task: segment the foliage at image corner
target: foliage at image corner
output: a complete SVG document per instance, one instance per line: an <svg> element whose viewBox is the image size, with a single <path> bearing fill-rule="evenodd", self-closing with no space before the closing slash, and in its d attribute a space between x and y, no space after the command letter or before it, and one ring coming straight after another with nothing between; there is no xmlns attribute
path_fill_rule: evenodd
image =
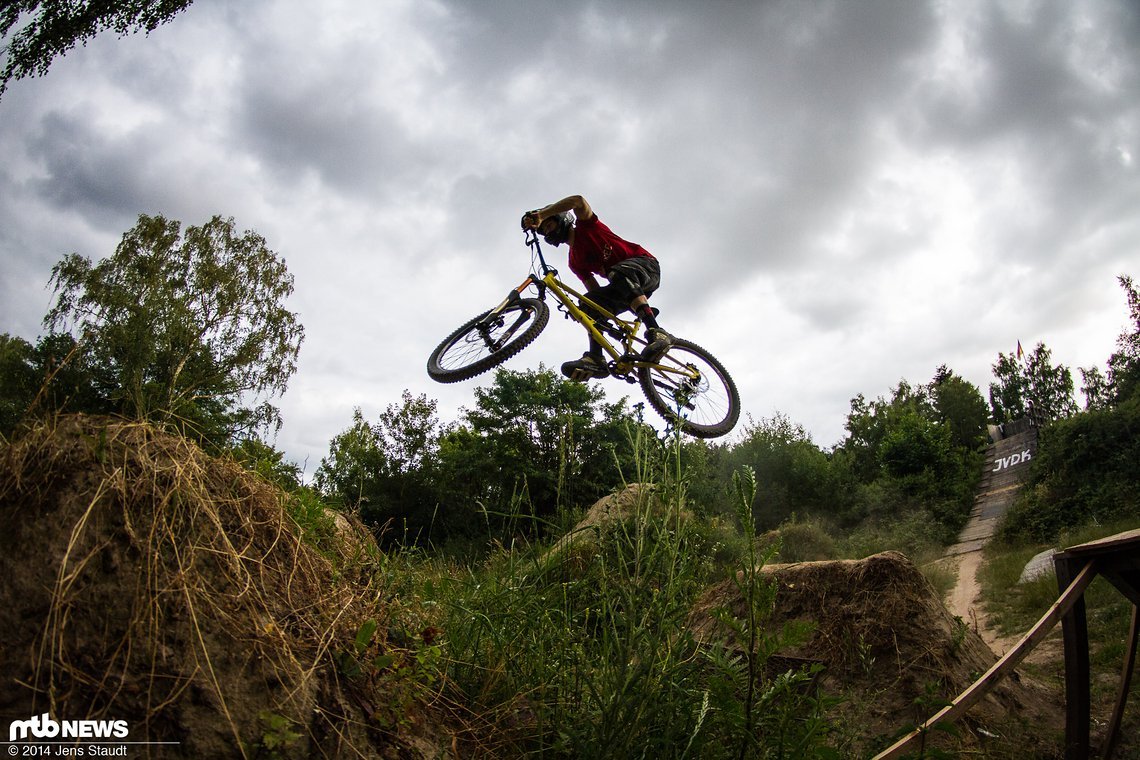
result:
<svg viewBox="0 0 1140 760"><path fill-rule="evenodd" d="M53 62L79 44L84 45L101 32L111 30L122 36L141 31L149 33L168 22L191 5L194 0L118 0L112 3L76 3L69 0L9 0L0 7L0 36L6 44L5 64L0 73L0 97L11 83L26 77L45 75Z"/></svg>

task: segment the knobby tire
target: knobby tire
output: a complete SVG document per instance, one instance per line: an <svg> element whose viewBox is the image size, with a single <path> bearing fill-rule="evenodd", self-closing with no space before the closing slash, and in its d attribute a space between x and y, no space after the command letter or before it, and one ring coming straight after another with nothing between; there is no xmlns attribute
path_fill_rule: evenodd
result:
<svg viewBox="0 0 1140 760"><path fill-rule="evenodd" d="M698 383L685 382L677 375L648 367L641 367L638 372L643 392L652 407L665 419L687 434L700 438L713 438L725 435L734 428L739 418L740 408L739 394L734 382L720 361L703 348L687 340L675 339L673 345L656 363L666 366L682 367L692 365L700 371L700 379Z"/></svg>
<svg viewBox="0 0 1140 760"><path fill-rule="evenodd" d="M490 310L470 320L447 337L430 355L427 367L428 375L437 382L452 383L472 378L487 371L514 356L536 339L549 321L549 307L542 299L521 298L505 307L485 335L480 333L480 324L491 314ZM487 340L501 338L507 330L513 330L505 343L496 349Z"/></svg>

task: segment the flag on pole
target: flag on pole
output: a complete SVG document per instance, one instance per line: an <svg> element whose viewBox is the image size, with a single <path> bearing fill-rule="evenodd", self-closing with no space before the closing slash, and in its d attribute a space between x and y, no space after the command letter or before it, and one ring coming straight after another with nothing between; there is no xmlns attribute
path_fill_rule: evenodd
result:
<svg viewBox="0 0 1140 760"><path fill-rule="evenodd" d="M1017 342L1016 356L1019 361L1023 358L1024 352L1019 339Z"/></svg>

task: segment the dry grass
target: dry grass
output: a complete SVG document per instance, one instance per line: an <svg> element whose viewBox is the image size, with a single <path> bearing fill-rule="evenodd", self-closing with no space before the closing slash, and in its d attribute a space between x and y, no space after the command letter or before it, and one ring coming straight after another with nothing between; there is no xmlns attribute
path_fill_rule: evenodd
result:
<svg viewBox="0 0 1140 760"><path fill-rule="evenodd" d="M142 424L74 416L37 427L0 451L0 570L7 580L0 592L0 626L8 639L0 652L4 677L0 710L20 719L46 711L62 719L125 718L134 738L172 742L184 756L250 756L268 748L298 756L374 755L383 746L396 746L412 718L410 697L391 708L365 696L392 669L366 668L352 680L346 675L345 658L364 661L383 653L398 661L401 653L386 643L384 588L368 582L366 562L358 562L349 575L309 547L284 508L287 495L231 462L210 458L189 442ZM377 620L377 635L359 643L356 635L366 620Z"/></svg>

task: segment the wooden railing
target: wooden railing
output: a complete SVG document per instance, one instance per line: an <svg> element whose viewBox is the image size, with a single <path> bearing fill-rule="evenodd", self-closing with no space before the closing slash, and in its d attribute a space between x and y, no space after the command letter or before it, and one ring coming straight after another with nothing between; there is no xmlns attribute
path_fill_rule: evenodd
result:
<svg viewBox="0 0 1140 760"><path fill-rule="evenodd" d="M1125 656L1117 700L1101 746L1101 758L1111 758L1114 751L1135 665L1140 634L1140 529L1066 549L1053 557L1060 593L1059 598L1018 643L962 694L920 726L876 756L874 760L887 760L901 756L935 726L954 722L987 693L1006 675L1061 621L1063 630L1065 657L1066 705L1066 739L1065 756L1067 760L1084 760L1090 756L1089 648L1083 593L1097 575L1105 577L1132 602L1133 608L1128 650Z"/></svg>

